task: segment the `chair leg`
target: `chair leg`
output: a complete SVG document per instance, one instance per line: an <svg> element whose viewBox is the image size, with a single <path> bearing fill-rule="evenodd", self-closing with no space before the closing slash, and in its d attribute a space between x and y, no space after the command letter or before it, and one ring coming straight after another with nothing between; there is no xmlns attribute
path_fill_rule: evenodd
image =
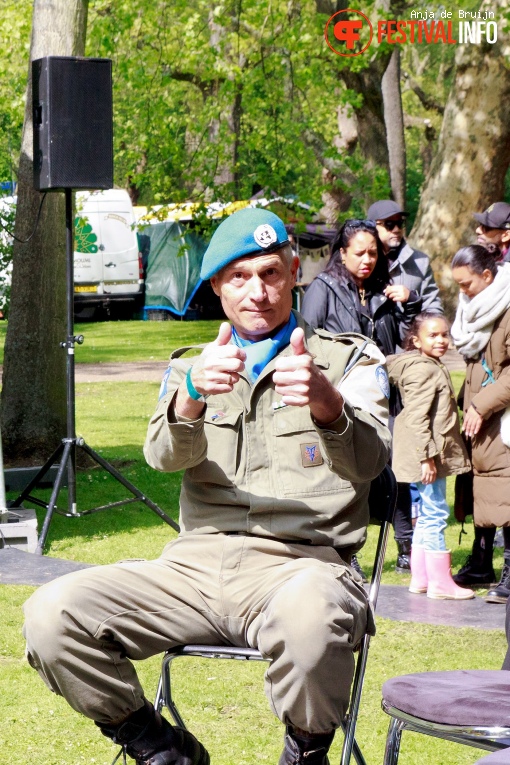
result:
<svg viewBox="0 0 510 765"><path fill-rule="evenodd" d="M161 713L163 708L165 705L165 701L163 691L163 683L162 674L160 674L156 693L154 703L154 707L157 711Z"/></svg>
<svg viewBox="0 0 510 765"><path fill-rule="evenodd" d="M366 765L366 762L361 750L356 740L357 739L354 739L353 744L353 748L352 752L356 761L357 765Z"/></svg>
<svg viewBox="0 0 510 765"><path fill-rule="evenodd" d="M160 712L165 705L168 710L175 724L179 727L186 729L186 725L178 710L172 697L171 682L171 663L175 657L181 654L178 652L168 652L163 659L161 673L158 684L154 706Z"/></svg>
<svg viewBox="0 0 510 765"><path fill-rule="evenodd" d="M346 746L350 726L348 721L343 721L341 725L344 735L344 741L341 756L340 765L349 765L349 764L353 755L357 765L366 765L366 762L362 752L357 742L355 737L353 737L350 747Z"/></svg>
<svg viewBox="0 0 510 765"><path fill-rule="evenodd" d="M386 741L384 761L382 765L397 765L399 755L402 731L402 727L401 722L392 717L390 722Z"/></svg>

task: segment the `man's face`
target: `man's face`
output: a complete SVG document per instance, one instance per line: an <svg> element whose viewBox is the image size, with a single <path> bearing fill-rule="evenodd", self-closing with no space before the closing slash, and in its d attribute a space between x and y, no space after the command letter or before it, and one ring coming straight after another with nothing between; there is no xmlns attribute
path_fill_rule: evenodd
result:
<svg viewBox="0 0 510 765"><path fill-rule="evenodd" d="M399 246L404 236L405 226L405 218L400 214L395 214L389 218L376 221L377 229L385 254L390 250Z"/></svg>
<svg viewBox="0 0 510 765"><path fill-rule="evenodd" d="M510 240L510 231L505 229L501 229L488 227L482 224L479 224L476 229L477 239L478 244L485 246L489 244L493 244L503 248L508 247Z"/></svg>
<svg viewBox="0 0 510 765"><path fill-rule="evenodd" d="M237 259L226 266L217 274L211 277L211 285L214 291L220 298L224 312L242 339L261 340L271 335L288 321L292 306L292 288L295 286L299 260L296 256L289 260L279 252Z"/></svg>

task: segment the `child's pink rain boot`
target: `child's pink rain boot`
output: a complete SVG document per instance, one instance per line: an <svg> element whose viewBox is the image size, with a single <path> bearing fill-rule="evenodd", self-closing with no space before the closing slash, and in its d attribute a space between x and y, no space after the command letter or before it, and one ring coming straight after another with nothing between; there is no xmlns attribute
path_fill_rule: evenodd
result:
<svg viewBox="0 0 510 765"><path fill-rule="evenodd" d="M428 582L425 555L425 550L423 547L413 544L411 550L410 564L411 568L411 580L409 588L409 592L417 594L426 593L428 586Z"/></svg>
<svg viewBox="0 0 510 765"><path fill-rule="evenodd" d="M425 551L426 568L428 581L427 597L434 599L461 600L474 598L475 594L473 590L461 587L455 584L451 575L451 551Z"/></svg>

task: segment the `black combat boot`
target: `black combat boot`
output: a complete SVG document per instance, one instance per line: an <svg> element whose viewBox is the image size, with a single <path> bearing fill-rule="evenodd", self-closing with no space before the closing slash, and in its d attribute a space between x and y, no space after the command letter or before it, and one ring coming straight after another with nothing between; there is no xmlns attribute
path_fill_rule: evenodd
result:
<svg viewBox="0 0 510 765"><path fill-rule="evenodd" d="M453 576L453 580L457 585L470 587L477 586L486 586L495 582L496 578L493 566L493 545L496 527L482 527L474 526L475 536L471 553L457 574Z"/></svg>
<svg viewBox="0 0 510 765"><path fill-rule="evenodd" d="M489 590L484 600L489 603L507 603L510 593L510 562L509 529L505 527L503 530L503 536L505 541L504 558L504 565L501 574L500 582L494 587Z"/></svg>
<svg viewBox="0 0 510 765"><path fill-rule="evenodd" d="M172 726L160 713L156 711L151 703L145 700L144 706L132 714L128 718L118 725L98 725L102 733L124 748L125 753L134 759L137 765L209 765L209 755L201 743L190 733L184 729Z"/></svg>
<svg viewBox="0 0 510 765"><path fill-rule="evenodd" d="M395 570L398 573L410 573L411 569L410 562L412 539L395 539L398 550L397 560Z"/></svg>
<svg viewBox="0 0 510 765"><path fill-rule="evenodd" d="M329 765L327 754L335 735L335 731L328 733L311 735L299 734L295 732L292 726L287 726L284 741L285 746L279 761L279 765Z"/></svg>

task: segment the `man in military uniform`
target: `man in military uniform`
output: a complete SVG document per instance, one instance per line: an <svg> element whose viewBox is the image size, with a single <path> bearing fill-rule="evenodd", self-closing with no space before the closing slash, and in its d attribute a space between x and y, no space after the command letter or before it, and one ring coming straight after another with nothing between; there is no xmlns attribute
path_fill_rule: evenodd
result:
<svg viewBox="0 0 510 765"><path fill-rule="evenodd" d="M90 718L140 765L207 765L210 755L190 732L172 726L146 700L132 663L181 643L237 645L258 648L270 663L266 675L266 694L275 713L287 726L281 764L326 765L330 743L346 712L354 666L353 651L373 622L359 578L346 562L365 540L370 481L382 471L388 459L387 379L379 349L359 336L336 336L312 331L292 308L292 293L299 261L292 254L285 229L279 217L260 209L245 209L226 219L215 232L203 261L202 278L209 278L229 321L222 324L215 341L185 357L186 348L173 353L157 409L149 425L144 455L153 467L166 472L185 468L180 505L181 534L156 561L133 561L76 572L41 588L26 604L26 634L29 660L52 690L64 696L73 708Z"/></svg>

